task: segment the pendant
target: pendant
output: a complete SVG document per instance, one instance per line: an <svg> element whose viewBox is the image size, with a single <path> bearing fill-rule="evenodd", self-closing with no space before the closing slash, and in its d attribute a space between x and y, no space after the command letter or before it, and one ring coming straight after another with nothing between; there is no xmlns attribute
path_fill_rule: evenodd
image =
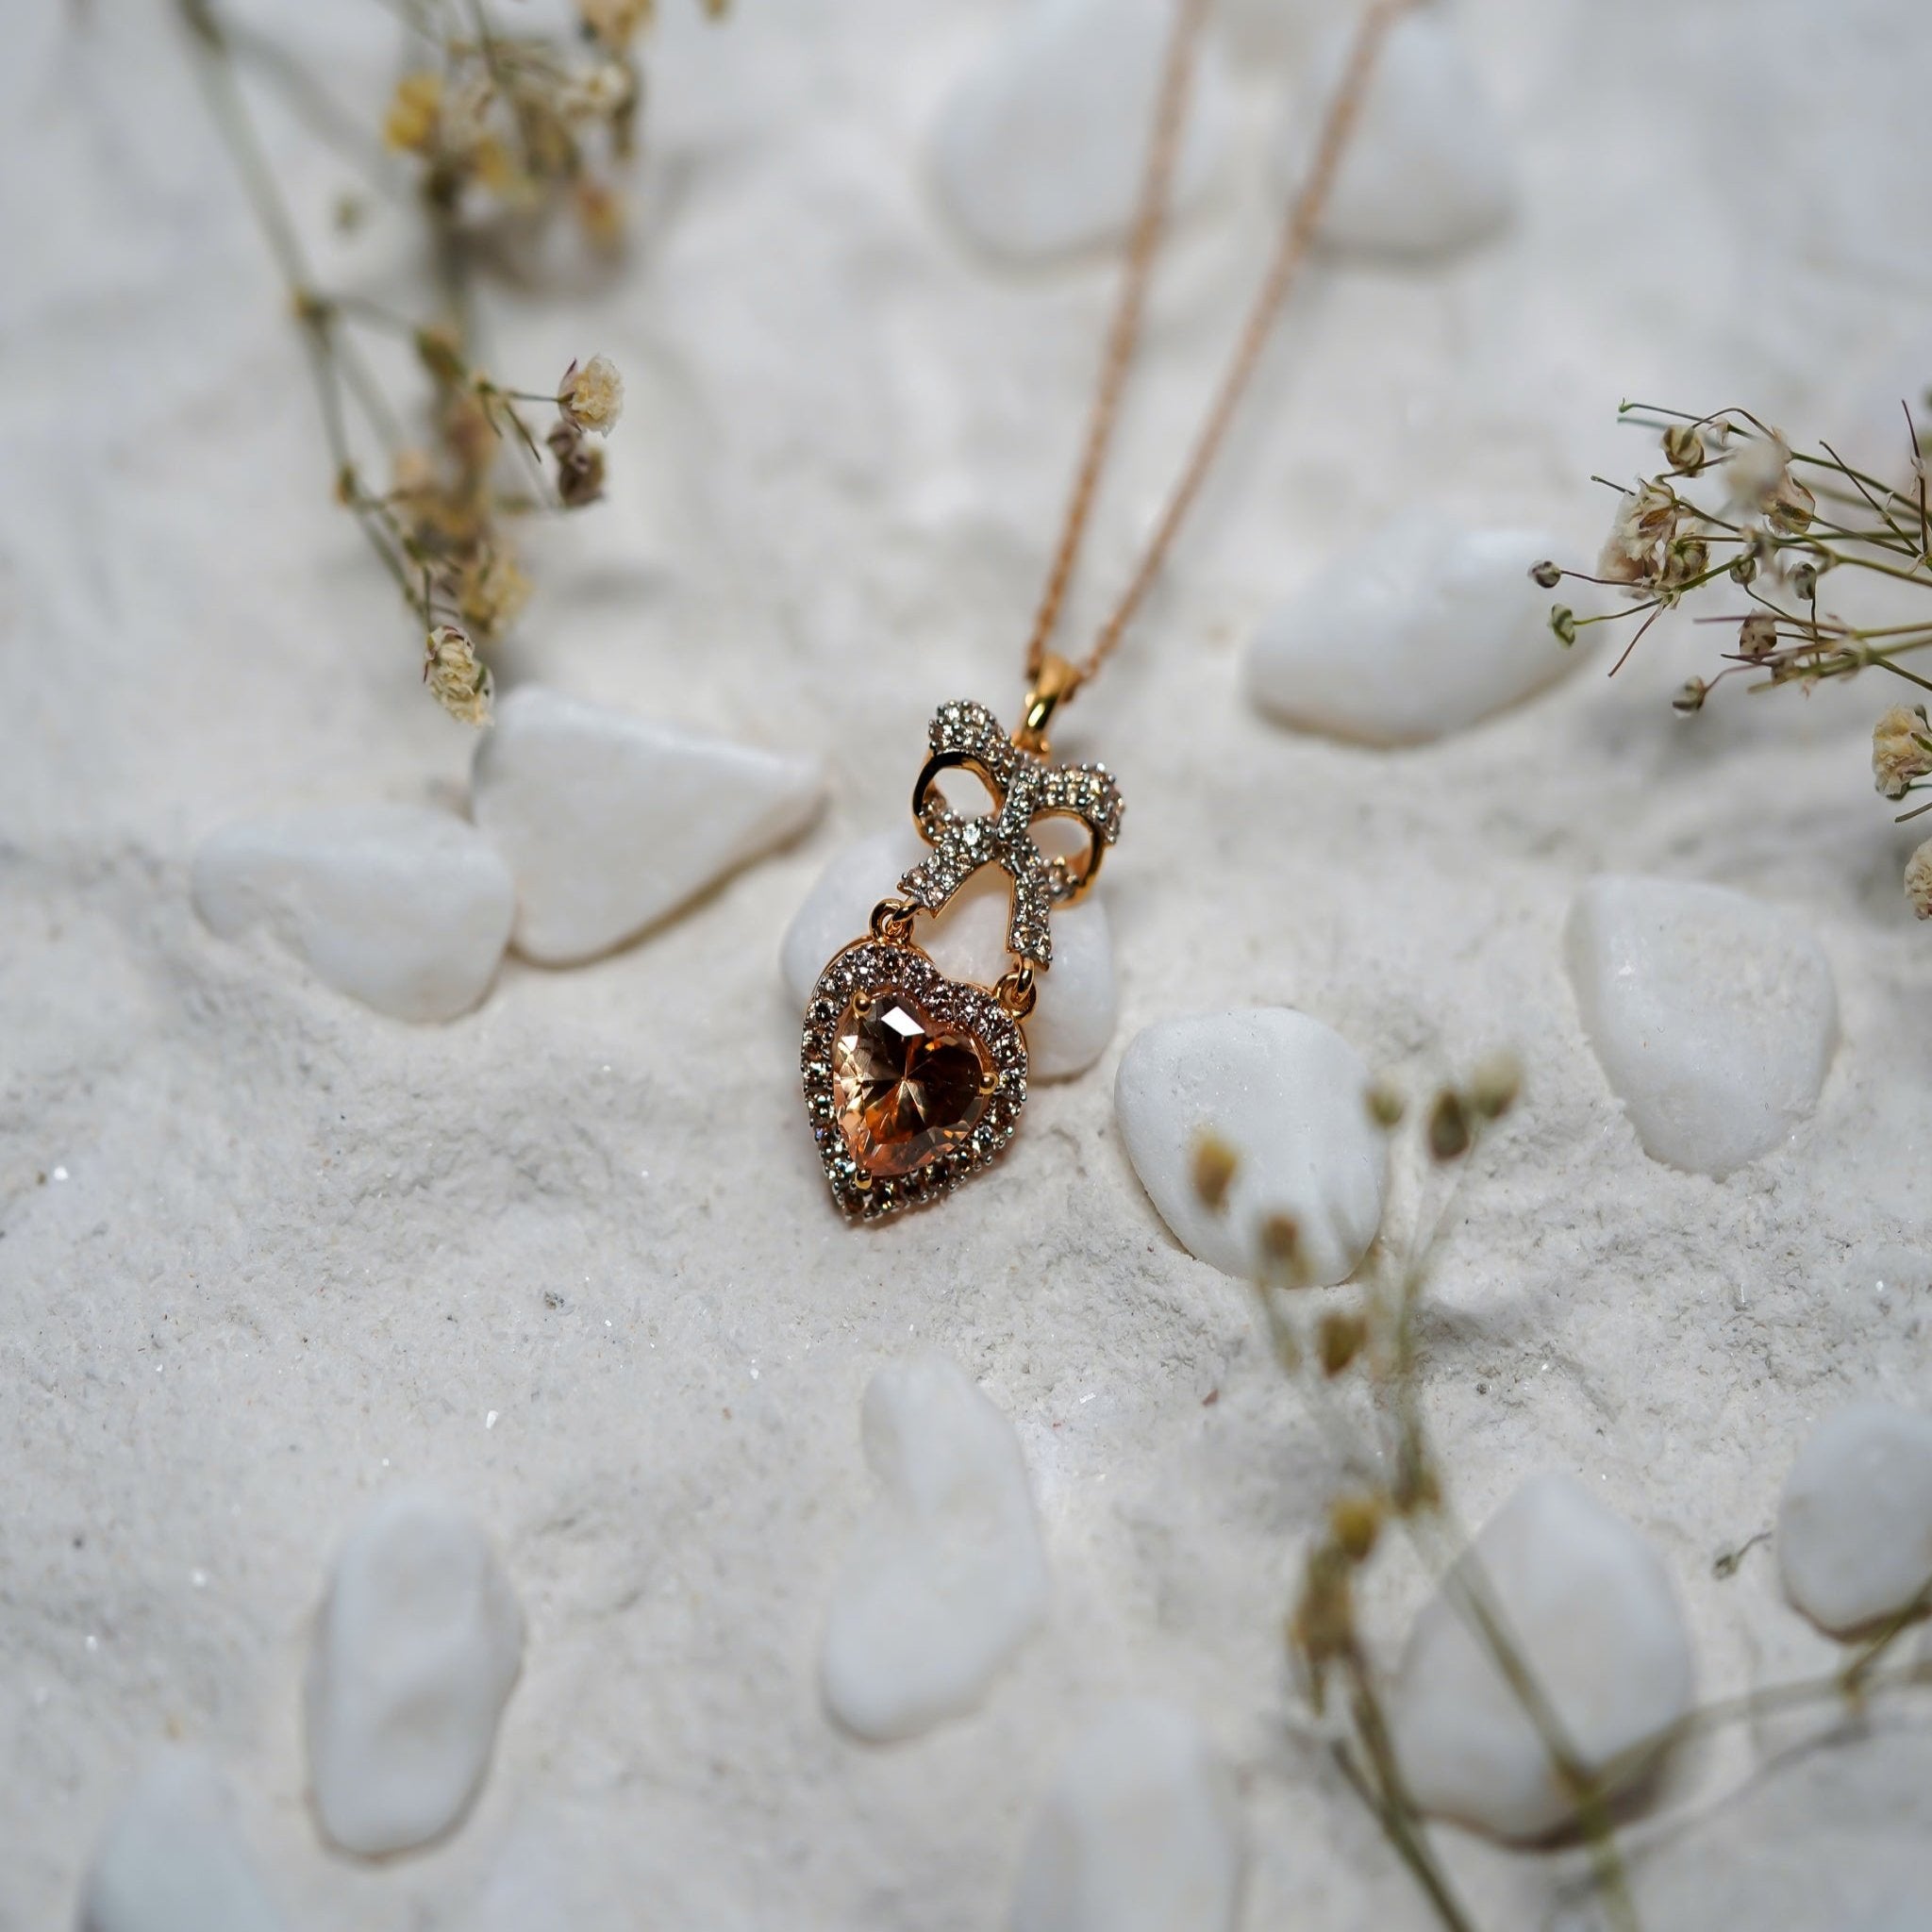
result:
<svg viewBox="0 0 1932 1932"><path fill-rule="evenodd" d="M1102 765L1053 765L1043 727L1076 675L1062 658L1048 657L1020 729L1008 738L987 707L963 700L941 705L928 727L928 755L912 790L912 814L931 851L873 911L870 931L844 947L825 965L806 1009L801 1063L808 1115L834 1200L852 1218L875 1219L941 1196L994 1160L1012 1138L1026 1094L1027 1058L1023 1026L1039 995L1035 977L1052 965L1051 910L1074 903L1095 882L1106 850L1118 839L1123 806L1116 782ZM990 988L942 974L913 937L917 917L937 915L975 872L998 865L1009 881L1008 970ZM968 771L987 789L993 808L981 816L960 814L938 791L938 779L951 769ZM1074 821L1086 833L1084 848L1072 858L1046 858L1034 841L1034 824L1053 816Z"/></svg>

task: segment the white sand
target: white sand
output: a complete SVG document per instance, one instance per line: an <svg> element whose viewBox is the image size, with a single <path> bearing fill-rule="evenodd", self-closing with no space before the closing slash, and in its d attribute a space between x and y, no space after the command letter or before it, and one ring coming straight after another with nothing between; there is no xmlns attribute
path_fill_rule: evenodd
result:
<svg viewBox="0 0 1932 1932"><path fill-rule="evenodd" d="M809 842L647 942L575 972L514 966L480 1014L440 1030L382 1020L268 949L212 939L187 898L186 861L198 836L244 812L322 802L457 796L470 739L421 693L415 647L375 566L328 503L325 462L297 346L165 10L141 0L13 8L0 70L0 1926L62 1924L92 1841L145 1753L178 1735L222 1762L291 1923L313 1932L457 1926L980 1932L1003 1912L1028 1812L1068 1746L1107 1700L1149 1694L1186 1706L1239 1768L1256 1846L1253 1926L1427 1923L1411 1884L1316 1752L1286 1683L1279 1617L1333 1474L1326 1439L1282 1387L1237 1285L1184 1256L1135 1186L1109 1124L1119 1042L1094 1074L1040 1091L1010 1160L943 1211L868 1232L830 1211L794 1094L795 1018L776 981L777 941L793 903L838 843L894 820L932 703L954 693L1010 706L1112 275L1105 262L1006 276L972 258L933 218L921 173L924 130L996 10L973 0L748 5L723 31L669 0L648 120L644 244L635 268L563 297L498 303L496 367L546 384L573 356L601 350L629 393L609 505L536 544L541 586L510 669L834 764L838 798ZM1738 700L1686 726L1662 700L1710 636L1658 632L1613 687L1602 663L1500 724L1426 750L1373 754L1295 738L1239 699L1234 650L1259 612L1376 520L1420 494L1482 520L1549 520L1592 553L1607 502L1585 476L1648 456L1618 396L1750 403L1813 428L1846 378L1910 343L1932 281L1932 17L1906 0L1474 0L1470 27L1522 145L1525 214L1509 241L1444 273L1343 271L1311 285L1167 589L1062 747L1108 758L1130 798L1110 872L1124 987L1123 1035L1186 1008L1293 1003L1396 1072L1513 1041L1531 1094L1443 1257L1428 1331L1430 1410L1473 1518L1528 1471L1577 1473L1646 1530L1686 1598L1708 1690L1824 1667L1833 1651L1781 1603L1760 1548L1728 1582L1711 1559L1768 1524L1790 1457L1810 1424L1854 1391L1927 1406L1932 940L1897 889L1906 841L1868 790L1874 685L1777 703ZM303 1798L298 1679L327 1553L370 1497L404 1476L434 1481L492 1525L530 1622L523 1679L477 1814L448 1847L390 1869L356 1869L322 1851ZM816 1701L823 1605L868 1496L858 1404L895 1351L936 1343L1014 1416L1036 1474L1057 1591L1048 1624L977 1716L885 1753L843 1739ZM1574 892L1601 867L1715 879L1800 908L1837 969L1846 1036L1815 1124L1723 1185L1652 1163L1607 1097L1559 960ZM1852 1924L1932 1884L1932 1738L1890 1724L1879 1739L1780 1761L1788 1726L1709 1750L1634 1839L1657 1926ZM1174 250L1081 612L1091 619L1148 513L1245 294L1270 218L1263 155L1293 37L1250 0L1249 115L1217 198ZM1488 1925L1564 1923L1575 1857L1498 1852L1448 1833L1447 1855ZM392 70L379 8L269 7L364 101ZM318 214L345 175L273 125L301 206ZM391 226L323 249L324 274L380 284ZM1393 1560L1374 1610L1396 1637L1427 1586Z"/></svg>

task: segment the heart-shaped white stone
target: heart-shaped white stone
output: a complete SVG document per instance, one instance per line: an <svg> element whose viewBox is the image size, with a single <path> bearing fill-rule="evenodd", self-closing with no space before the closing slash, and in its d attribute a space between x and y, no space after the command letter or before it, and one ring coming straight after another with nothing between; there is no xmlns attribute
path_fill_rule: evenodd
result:
<svg viewBox="0 0 1932 1932"><path fill-rule="evenodd" d="M1325 242L1366 251L1422 257L1453 253L1486 239L1507 223L1514 201L1512 157L1496 112L1444 7L1429 6L1403 13L1386 35L1351 143L1343 157L1319 229ZM1275 171L1284 193L1292 192L1307 172L1328 101L1343 71L1356 27L1342 21L1326 34L1307 67L1297 102L1276 148Z"/></svg>
<svg viewBox="0 0 1932 1932"><path fill-rule="evenodd" d="M1822 1423L1799 1451L1781 1495L1776 1530L1777 1554L1786 1593L1796 1607L1829 1633L1851 1634L1905 1611L1932 1582L1932 1419L1872 1401L1851 1404Z"/></svg>
<svg viewBox="0 0 1932 1932"><path fill-rule="evenodd" d="M1416 1618L1389 1699L1391 1729L1408 1793L1424 1809L1512 1840L1541 1838L1574 1817L1574 1800L1535 1724L1490 1650L1467 1605L1474 1591L1511 1643L1583 1768L1598 1773L1615 1761L1627 1779L1644 1769L1644 1747L1661 1739L1690 1708L1694 1673L1689 1632L1669 1573L1648 1542L1572 1475L1549 1473L1529 1477L1489 1521Z"/></svg>
<svg viewBox="0 0 1932 1932"><path fill-rule="evenodd" d="M1116 1704L1093 1724L1068 1754L1038 1812L1023 1854L1009 1923L1012 1932L1232 1932L1239 1906L1244 1859L1241 1811L1232 1780L1196 1721L1184 1711L1147 1699Z"/></svg>
<svg viewBox="0 0 1932 1932"><path fill-rule="evenodd" d="M196 1752L175 1748L165 1751L146 1769L107 1829L82 1888L78 1917L80 1932L281 1932L282 1920L268 1899L236 1828L231 1794L214 1764Z"/></svg>
<svg viewBox="0 0 1932 1932"><path fill-rule="evenodd" d="M1557 552L1555 540L1534 529L1467 527L1429 508L1403 513L1333 563L1260 623L1244 664L1246 689L1258 708L1291 724L1377 745L1413 744L1466 728L1543 689L1574 666L1580 650L1562 646L1548 627L1550 598L1528 578L1533 563Z"/></svg>
<svg viewBox="0 0 1932 1932"><path fill-rule="evenodd" d="M306 1683L306 1726L311 1794L327 1838L346 1851L374 1857L427 1844L449 1831L469 1809L487 1772L499 1717L520 1670L525 1622L513 1591L480 1526L456 1507L429 1491L399 1490L379 1500L355 1526L336 1559L314 1631Z"/></svg>
<svg viewBox="0 0 1932 1932"><path fill-rule="evenodd" d="M1385 1206L1386 1141L1368 1113L1370 1071L1352 1046L1326 1024L1288 1008L1174 1017L1151 1025L1129 1041L1116 1077L1115 1110L1122 1139L1140 1180L1167 1225L1192 1255L1232 1275L1253 1279L1262 1271L1261 1228L1270 1216L1287 1214L1296 1222L1304 1268L1312 1282L1337 1284L1353 1274L1378 1230ZM1238 1155L1240 1167L1219 1212L1201 1202L1193 1182L1195 1150L1209 1132Z"/></svg>
<svg viewBox="0 0 1932 1932"><path fill-rule="evenodd" d="M228 939L259 925L300 955L325 982L383 1012L408 1021L444 1021L471 1009L490 988L508 938L515 903L511 877L494 850L471 825L446 813L391 805L302 811L232 825L203 841L191 867L195 908L211 929Z"/></svg>
<svg viewBox="0 0 1932 1932"><path fill-rule="evenodd" d="M523 685L497 704L495 725L478 742L473 769L473 808L477 823L505 858L517 885L516 948L528 958L551 965L591 958L639 935L733 871L801 831L816 816L825 792L822 768L810 758L770 753L570 698L544 688Z"/></svg>
<svg viewBox="0 0 1932 1932"><path fill-rule="evenodd" d="M1680 1168L1720 1177L1786 1143L1815 1108L1839 1038L1835 986L1829 963L1809 930L1790 911L1727 889L1693 881L1603 874L1589 883L1573 907L1565 933L1566 958L1585 1031L1646 1153Z"/></svg>
<svg viewBox="0 0 1932 1932"><path fill-rule="evenodd" d="M930 1351L881 1367L867 1387L861 1432L866 1460L881 1487L833 1588L822 1654L821 1682L827 1709L845 1729L872 1742L909 1738L971 1708L1045 1612L1049 1576L1025 1467L1012 1424L955 1363Z"/></svg>
<svg viewBox="0 0 1932 1932"><path fill-rule="evenodd" d="M1144 167L1145 145L1174 9L1164 0L1032 0L980 65L963 78L944 103L933 135L933 171L941 200L980 246L1014 258L1042 258L1125 235ZM1189 121L1173 184L1174 208L1184 209L1206 191L1223 146L1229 104L1225 81L1211 38L1202 43Z"/></svg>
<svg viewBox="0 0 1932 1932"><path fill-rule="evenodd" d="M1091 1067L1111 1039L1118 1012L1111 933L1100 884L1085 899L1052 915L1053 966L1037 976L1038 1003L1024 1023L1030 1078L1067 1078ZM875 834L848 847L831 860L795 912L781 942L780 964L787 990L801 1008L809 997L820 973L834 953L866 933L869 915L881 899L895 892L901 876L930 851L909 824L902 831ZM1005 874L990 866L970 879L936 921L919 920L914 939L947 976L990 987L1011 965L1006 947L1009 888Z"/></svg>

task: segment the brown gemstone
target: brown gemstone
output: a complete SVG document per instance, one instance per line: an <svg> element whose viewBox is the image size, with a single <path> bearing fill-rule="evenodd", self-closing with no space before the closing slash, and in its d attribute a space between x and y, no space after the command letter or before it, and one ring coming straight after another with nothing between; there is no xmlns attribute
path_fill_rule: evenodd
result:
<svg viewBox="0 0 1932 1932"><path fill-rule="evenodd" d="M906 1176L967 1141L985 1111L995 1075L986 1049L970 1034L940 1025L900 994L857 995L842 1014L832 1046L832 1087L839 1125L854 1159L866 1174L880 1178Z"/></svg>

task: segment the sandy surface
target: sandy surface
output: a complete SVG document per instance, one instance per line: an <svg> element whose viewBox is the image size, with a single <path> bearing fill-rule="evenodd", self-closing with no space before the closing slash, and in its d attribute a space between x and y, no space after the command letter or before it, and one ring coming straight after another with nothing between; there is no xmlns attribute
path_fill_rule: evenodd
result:
<svg viewBox="0 0 1932 1932"><path fill-rule="evenodd" d="M420 695L413 641L327 490L300 352L164 14L144 0L16 7L0 79L0 1926L62 1924L90 1842L147 1748L180 1735L221 1757L292 1925L322 1932L639 1926L961 1932L999 1923L1026 1813L1063 1748L1109 1695L1150 1690L1194 1707L1239 1768L1256 1841L1250 1925L1424 1925L1412 1886L1297 1730L1278 1625L1334 1454L1257 1343L1244 1293L1174 1247L1140 1193L1109 1124L1111 1066L1037 1096L1014 1157L941 1213L857 1233L831 1213L793 1094L796 1023L775 977L782 924L829 851L901 812L930 705L956 692L1007 705L1111 280L1104 261L1008 275L957 246L929 205L920 146L937 100L1003 10L966 0L793 0L706 33L672 0L655 68L643 248L623 276L493 303L497 367L531 384L600 349L629 379L608 508L543 538L517 675L830 759L838 803L819 833L646 942L576 973L511 966L478 1015L413 1030L331 995L280 953L214 941L186 903L192 841L236 815L293 803L458 798L469 741ZM1382 514L1426 495L1479 516L1549 520L1589 554L1607 504L1584 478L1647 454L1609 422L1619 395L1762 406L1799 426L1924 325L1932 17L1903 0L1470 0L1468 28L1520 142L1525 208L1507 242L1442 273L1335 272L1308 288L1169 588L1061 740L1121 773L1131 808L1110 875L1128 1031L1183 1008L1291 1002L1408 1076L1511 1041L1532 1083L1441 1264L1428 1391L1461 1507L1479 1516L1533 1468L1574 1470L1655 1537L1681 1582L1711 1691L1824 1666L1831 1652L1781 1606L1766 1550L1721 1583L1710 1559L1765 1526L1807 1424L1855 1391L1924 1401L1932 1270L1932 956L1896 885L1904 849L1864 771L1875 687L1673 720L1663 703L1698 646L1662 632L1613 687L1594 664L1524 712L1432 749L1387 756L1291 737L1241 705L1234 652L1257 614ZM885 1753L836 1735L812 1687L822 1601L868 1492L855 1428L871 1370L916 1340L950 1349L1015 1419L1036 1475L1056 1583L1051 1621L974 1719ZM528 1657L479 1810L443 1849L374 1871L324 1853L304 1806L296 1682L325 1555L371 1495L404 1475L444 1484L491 1525L529 1611ZM1837 969L1845 1039L1815 1123L1790 1149L1718 1185L1646 1159L1588 1053L1559 966L1559 924L1579 881L1605 865L1725 881L1802 908ZM1931 1736L1891 1717L1877 1736L1791 1756L1787 1730L1705 1753L1633 1831L1652 1925L1844 1928L1932 1888ZM1211 203L1176 245L1082 611L1117 581L1248 285L1272 215L1261 153L1298 42L1246 0L1241 131ZM1447 1856L1492 1927L1574 1922L1574 1855L1505 1855L1446 1832ZM375 99L395 52L377 8L281 8L354 96ZM323 255L331 280L387 287L399 237L383 222ZM273 142L304 208L322 210L344 175L277 121ZM1374 1613L1395 1635L1426 1579L1392 1561Z"/></svg>

